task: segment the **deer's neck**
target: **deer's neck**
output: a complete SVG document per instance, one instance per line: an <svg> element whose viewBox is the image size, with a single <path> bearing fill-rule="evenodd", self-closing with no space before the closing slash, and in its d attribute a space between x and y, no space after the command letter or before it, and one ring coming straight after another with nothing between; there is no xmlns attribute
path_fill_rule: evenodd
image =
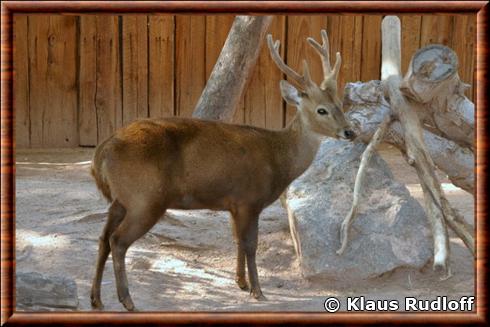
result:
<svg viewBox="0 0 490 327"><path fill-rule="evenodd" d="M303 173L311 164L317 152L321 142L321 137L317 134L311 131L306 124L306 123L298 112L290 124L283 130L288 146L288 153L286 161L289 162L287 166L289 170L287 174L291 181L293 180Z"/></svg>

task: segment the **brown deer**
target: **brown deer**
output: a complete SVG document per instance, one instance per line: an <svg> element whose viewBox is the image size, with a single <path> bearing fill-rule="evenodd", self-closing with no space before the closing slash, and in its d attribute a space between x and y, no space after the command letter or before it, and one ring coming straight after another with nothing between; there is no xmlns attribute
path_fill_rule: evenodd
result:
<svg viewBox="0 0 490 327"><path fill-rule="evenodd" d="M112 251L118 298L127 310L135 309L128 290L128 283L125 268L125 254L130 245L150 230L168 208L179 209L208 209L229 211L237 247L236 282L243 291L249 288L245 276L245 262L247 264L251 295L257 299L264 299L259 283L256 262L259 215L264 208L274 202L291 182L306 170L314 158L323 136L351 139L355 136L344 116L341 102L337 94L337 78L340 66L339 52L334 67L330 67L328 39L326 32L322 30L323 46L311 38L307 41L316 49L322 59L324 79L320 87L311 80L307 63L303 62L303 76L297 73L285 64L279 54L279 41L273 43L271 34L266 38L273 59L282 72L298 85L299 90L284 80L280 82L280 90L287 103L297 107L297 115L285 129L275 131L249 126L234 125L221 122L178 118L146 119L135 122L119 130L97 147L92 166L92 173L99 189L111 204L107 222L100 238L98 259L90 299L94 308L101 308L100 287L104 267L108 254Z"/></svg>

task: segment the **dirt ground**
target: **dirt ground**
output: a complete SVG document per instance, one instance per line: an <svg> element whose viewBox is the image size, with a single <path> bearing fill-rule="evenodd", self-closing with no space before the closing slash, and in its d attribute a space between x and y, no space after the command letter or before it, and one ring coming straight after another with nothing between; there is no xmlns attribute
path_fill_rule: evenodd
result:
<svg viewBox="0 0 490 327"><path fill-rule="evenodd" d="M443 282L429 264L420 271L401 269L375 279L354 284L349 281L306 281L301 276L289 231L287 214L277 201L261 214L257 262L262 289L268 300L259 302L250 298L248 292L241 291L234 283L235 251L227 212L170 210L152 230L129 249L126 260L130 290L137 309L141 311L324 311L324 302L327 297L336 296L344 303L346 296L364 296L370 299L393 299L401 301L406 295L428 300L445 295L451 298L474 295L474 260L460 240L451 235L451 264L453 277ZM79 310L90 310L90 289L95 267L99 237L106 219L107 204L96 189L89 172L93 149L78 148L62 150L19 150L16 154L16 269L23 272L34 271L49 275L68 276L75 280L78 288ZM396 179L406 184L412 195L422 203L422 192L414 170L405 163L396 149L385 145L380 152L392 169ZM443 187L451 203L472 223L474 218L474 198L443 179ZM102 284L102 299L107 311L124 311L117 299L112 261L109 257Z"/></svg>

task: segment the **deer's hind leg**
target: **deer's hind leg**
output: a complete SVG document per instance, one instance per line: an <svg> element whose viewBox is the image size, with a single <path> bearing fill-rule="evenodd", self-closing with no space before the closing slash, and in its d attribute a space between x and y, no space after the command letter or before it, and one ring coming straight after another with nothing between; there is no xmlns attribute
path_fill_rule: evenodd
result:
<svg viewBox="0 0 490 327"><path fill-rule="evenodd" d="M128 311L134 311L135 308L128 289L128 282L125 267L125 258L127 250L131 244L148 232L165 212L167 209L160 205L149 205L143 206L139 206L138 209L128 208L125 218L110 237L110 247L112 252L118 297L120 301Z"/></svg>
<svg viewBox="0 0 490 327"><path fill-rule="evenodd" d="M106 261L110 252L109 238L122 221L126 213L126 209L116 200L114 200L109 209L107 222L99 239L99 251L96 266L96 270L92 285L91 294L91 304L93 308L102 310L103 306L100 295L101 282Z"/></svg>

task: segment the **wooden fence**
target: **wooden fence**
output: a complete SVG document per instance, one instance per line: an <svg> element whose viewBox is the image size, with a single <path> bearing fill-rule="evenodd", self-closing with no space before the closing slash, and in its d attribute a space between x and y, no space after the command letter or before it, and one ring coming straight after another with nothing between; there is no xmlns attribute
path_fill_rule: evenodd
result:
<svg viewBox="0 0 490 327"><path fill-rule="evenodd" d="M210 16L130 15L122 16L100 15L73 16L57 15L15 15L14 20L14 98L16 122L16 143L18 147L57 147L94 146L122 126L139 117L190 116L223 45L234 16ZM341 91L346 81L379 79L381 58L380 27L382 16L377 15L361 16L334 15L328 16L276 16L270 29L273 36L281 41L281 51L288 64L297 70L303 58L308 60L313 77L319 81L321 77L321 63L315 52L307 45L305 38L310 35L320 40L320 29L325 28L329 34L332 54L340 50L343 61L340 77ZM402 60L404 72L414 51L420 47L432 43L440 43L450 46L457 52L460 62L460 75L464 81L473 84L475 62L476 17L472 15L441 15L413 16L402 16ZM264 45L251 81L234 118L234 122L274 128L283 127L294 114L294 109L286 108L280 97L278 83L282 76L271 60ZM472 98L473 88L466 93Z"/></svg>

